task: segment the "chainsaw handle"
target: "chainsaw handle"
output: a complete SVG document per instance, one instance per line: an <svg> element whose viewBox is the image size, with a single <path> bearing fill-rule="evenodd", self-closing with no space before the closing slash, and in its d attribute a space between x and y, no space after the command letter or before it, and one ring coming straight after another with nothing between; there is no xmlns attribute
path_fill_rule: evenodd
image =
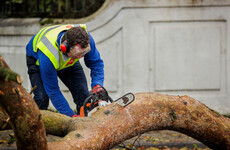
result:
<svg viewBox="0 0 230 150"><path fill-rule="evenodd" d="M111 103L115 102L113 100L108 94L105 88L104 87L100 87L105 91L102 93L92 93L92 91L90 92L90 96L86 98L86 99L83 104L83 106L84 116L88 116L88 112L92 110L95 107L93 106L99 102L99 100L106 100L107 102L111 102ZM90 107L87 107L88 102L89 103L91 103ZM90 101L91 100L93 101Z"/></svg>

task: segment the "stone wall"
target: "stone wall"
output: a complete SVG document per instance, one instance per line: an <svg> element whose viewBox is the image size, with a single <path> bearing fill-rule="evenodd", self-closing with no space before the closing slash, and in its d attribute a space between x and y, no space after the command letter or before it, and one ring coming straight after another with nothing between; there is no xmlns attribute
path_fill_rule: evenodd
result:
<svg viewBox="0 0 230 150"><path fill-rule="evenodd" d="M156 92L177 95L188 95L197 99L204 103L211 108L224 113L230 112L230 79L229 81L230 61L229 45L230 43L229 30L227 30L230 26L230 2L225 0L189 0L185 1L179 0L144 0L140 1L134 0L107 0L104 5L98 12L91 16L84 19L76 20L65 20L64 23L86 23L89 31L93 36L105 64L105 86L109 91L111 96L115 99L128 92ZM0 53L6 60L13 70L19 73L24 79L23 85L29 90L31 89L26 71L25 58L25 45L29 41L30 37L40 29L39 19L9 19L0 21ZM71 96L65 86L60 83L61 88L73 108L75 108ZM84 68L90 85L89 71L85 66Z"/></svg>

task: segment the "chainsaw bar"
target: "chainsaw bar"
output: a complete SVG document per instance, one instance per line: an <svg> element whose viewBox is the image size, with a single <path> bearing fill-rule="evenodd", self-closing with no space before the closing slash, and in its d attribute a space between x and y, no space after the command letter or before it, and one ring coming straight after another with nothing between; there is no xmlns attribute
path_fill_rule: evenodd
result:
<svg viewBox="0 0 230 150"><path fill-rule="evenodd" d="M133 93L128 93L126 94L114 101L111 103L116 103L123 107L125 107L131 103L135 100L135 97ZM88 113L88 116L90 116L98 110L101 108L97 107L95 108Z"/></svg>
<svg viewBox="0 0 230 150"><path fill-rule="evenodd" d="M134 101L135 97L133 93L128 93L124 95L113 102L114 104L114 102L124 107L125 107Z"/></svg>

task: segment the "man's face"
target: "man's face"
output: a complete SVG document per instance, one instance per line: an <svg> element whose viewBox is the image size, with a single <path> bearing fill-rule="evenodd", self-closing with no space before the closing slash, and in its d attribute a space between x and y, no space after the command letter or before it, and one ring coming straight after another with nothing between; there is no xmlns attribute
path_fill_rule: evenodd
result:
<svg viewBox="0 0 230 150"><path fill-rule="evenodd" d="M76 46L71 47L69 52L66 54L73 59L79 59L84 56L87 49L87 46L86 48L82 48L79 44L74 45Z"/></svg>

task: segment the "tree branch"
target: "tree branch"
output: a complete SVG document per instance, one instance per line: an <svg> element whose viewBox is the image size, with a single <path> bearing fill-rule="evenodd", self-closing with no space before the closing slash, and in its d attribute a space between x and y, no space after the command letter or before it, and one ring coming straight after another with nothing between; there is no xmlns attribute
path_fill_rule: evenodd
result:
<svg viewBox="0 0 230 150"><path fill-rule="evenodd" d="M49 149L54 149L63 148L70 149L74 148L89 149L109 149L125 140L129 139L145 132L156 130L172 130L180 132L192 137L200 141L213 149L230 149L230 119L224 117L213 111L198 101L188 96L173 96L154 93L141 93L135 94L136 100L131 104L125 108L124 108L119 105L114 103L103 108L96 112L92 117L84 118L79 118L73 119L75 126L75 130L68 133L63 139L64 140L54 143L49 143ZM111 113L104 113L109 112Z"/></svg>
<svg viewBox="0 0 230 150"><path fill-rule="evenodd" d="M10 69L1 56L0 58L0 65L7 68L1 68L0 89L0 106L3 111L10 117L9 122L14 131L17 144L17 150L40 149L42 150L47 149L47 145L45 131L40 112L36 104L29 93L19 84L18 80L11 80L13 76L17 75L10 71ZM5 80L7 76L9 80Z"/></svg>

